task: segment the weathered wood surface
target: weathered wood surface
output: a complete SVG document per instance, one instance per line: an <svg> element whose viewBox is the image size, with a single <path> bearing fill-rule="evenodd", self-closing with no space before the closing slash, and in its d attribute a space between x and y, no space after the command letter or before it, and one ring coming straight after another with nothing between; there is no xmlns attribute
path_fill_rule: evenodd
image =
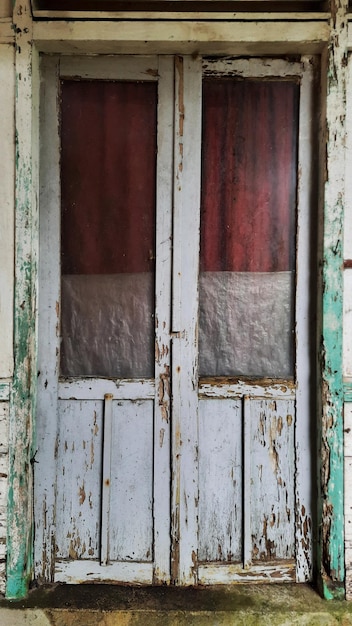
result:
<svg viewBox="0 0 352 626"><path fill-rule="evenodd" d="M197 336L198 332L198 292L197 288L199 257L200 168L201 116L201 58L175 57L175 127L174 150L174 207L173 256L172 347L172 413L173 417L172 432L172 448L173 452L172 469L172 577L177 584L197 584L198 481L198 394L197 389L198 355Z"/></svg>
<svg viewBox="0 0 352 626"><path fill-rule="evenodd" d="M300 63L288 63L282 60L241 59L235 62L230 59L204 59L203 64L204 75L208 77L217 75L259 78L278 77L297 77L301 84L300 107L297 212L298 216L297 235L297 252L296 339L296 371L297 383L286 381L239 379L201 379L199 391L201 398L245 398L244 404L243 433L244 442L243 475L244 494L243 499L243 564L249 568L253 560L253 537L258 556L263 545L266 556L291 559L296 555L297 569L295 576L300 581L309 580L312 575L312 512L311 481L306 478L311 475L311 433L312 429L309 392L310 380L310 341L313 303L306 297L310 290L310 269L309 264L311 204L313 172L312 165L313 146L311 141L313 108L314 62L309 58L303 58ZM281 435L282 429L277 443L281 458L285 457L287 475L277 479L282 486L282 493L272 493L272 485L278 482L274 478L261 489L261 478L254 474L253 459L260 458L262 449L257 440L260 429L255 416L257 411L271 420L269 409L271 405L280 407L279 424L284 422L281 413L289 415L290 428ZM271 522L261 520L262 510L267 520L279 519L283 529L275 528L275 540L268 528ZM269 466L262 474L267 477L271 475ZM289 505L284 507L286 488ZM266 492L268 501L262 499ZM297 524L295 537L295 520ZM260 406L267 408L261 411Z"/></svg>
<svg viewBox="0 0 352 626"><path fill-rule="evenodd" d="M100 20L98 19L110 20L115 19L128 20L180 20L184 19L186 14L187 20L199 20L254 21L275 21L287 19L288 13L276 11L271 12L265 11L261 12L235 11L210 12L193 10L185 12L177 11L114 11L85 11L84 16L87 20L92 19ZM56 18L67 19L73 19L82 18L82 11L66 10L62 11L39 9L34 4L33 15L42 19L52 19ZM323 21L329 19L329 13L323 11L319 12L300 12L297 10L289 12L289 19L299 21L303 20L318 21Z"/></svg>
<svg viewBox="0 0 352 626"><path fill-rule="evenodd" d="M157 144L156 219L156 273L155 296L155 387L154 410L154 474L153 497L154 533L154 583L170 582L170 560L171 546L170 523L171 497L170 488L171 476L171 302L172 246L172 187L170 183L173 173L173 146L174 118L173 102L174 82L174 61L172 57L163 56L158 59L158 78Z"/></svg>
<svg viewBox="0 0 352 626"><path fill-rule="evenodd" d="M0 593L5 593L5 588L6 546L7 515L8 495L8 446L9 412L9 407L8 403L0 402Z"/></svg>
<svg viewBox="0 0 352 626"><path fill-rule="evenodd" d="M60 279L58 270L60 254L60 243L57 234L60 230L59 214L57 210L60 196L58 104L57 94L58 84L58 65L56 59L44 59L41 65L41 112L42 116L40 150L41 167L40 172L40 205L39 238L40 259L45 260L39 266L39 330L36 428L36 462L34 466L34 502L35 520L34 565L35 577L39 580L53 581L53 561L55 557L55 518L56 472L55 455L57 435L59 355L60 339L59 333L60 323Z"/></svg>
<svg viewBox="0 0 352 626"><path fill-rule="evenodd" d="M65 400L93 400L102 399L106 393L112 394L115 399L132 399L153 398L155 394L155 383L153 379L135 379L131 380L121 379L83 378L61 379L58 384L58 398Z"/></svg>
<svg viewBox="0 0 352 626"><path fill-rule="evenodd" d="M352 491L351 487L352 465L352 404L350 403L344 405L344 474L344 491L345 495L344 508L344 532L345 561L346 571L346 597L348 600L352 599L352 518Z"/></svg>
<svg viewBox="0 0 352 626"><path fill-rule="evenodd" d="M247 400L248 414L245 407L245 421L250 420L250 436L249 449L244 451L250 456L249 469L249 493L245 491L244 497L249 503L250 508L249 513L248 530L251 540L251 559L253 563L278 559L293 559L295 555L295 408L294 401L273 400ZM245 521L245 532L248 527Z"/></svg>
<svg viewBox="0 0 352 626"><path fill-rule="evenodd" d="M240 21L234 24L229 22L173 21L163 23L161 28L159 21L143 22L124 21L118 22L85 22L73 21L61 22L43 20L33 24L33 36L40 50L47 52L84 53L93 54L97 53L150 54L221 54L226 55L315 53L320 52L329 39L329 26L326 22L303 21L254 22Z"/></svg>
<svg viewBox="0 0 352 626"><path fill-rule="evenodd" d="M241 582L272 583L284 582L289 583L295 582L296 578L296 565L294 560L288 561L287 560L280 562L274 561L268 564L254 564L249 570L240 565L216 564L199 564L199 582L202 584L228 584Z"/></svg>
<svg viewBox="0 0 352 626"><path fill-rule="evenodd" d="M72 64L49 59L42 69L47 80L43 82L43 156L41 210L41 263L40 335L43 340L39 352L39 372L38 431L40 446L38 454L36 490L37 531L36 558L37 576L45 580L62 579L79 581L81 572L86 572L84 560L95 561L93 578L151 582L154 568L154 580L169 578L170 540L170 420L169 397L170 338L171 206L171 192L169 182L172 171L172 156L173 110L170 95L173 85L173 60L149 58L129 59L122 57L117 60L78 59ZM156 278L156 381L152 379L132 379L76 378L59 380L59 342L58 323L60 308L59 243L57 236L59 230L60 208L57 92L60 72L65 76L140 80L159 81L159 111L162 123L158 138L158 163L157 209L160 218L157 235L158 256ZM109 485L104 497L101 472L103 456ZM106 411L104 439L103 403L105 396L105 405L111 406L111 421ZM54 573L56 559L67 560L66 566L58 565L59 574ZM39 473L44 464L52 471ZM53 138L49 147L46 140L49 135ZM52 355L51 360L46 357L49 348ZM123 561L133 561L127 568Z"/></svg>
<svg viewBox="0 0 352 626"><path fill-rule="evenodd" d="M323 208L324 206L322 277L322 308L320 353L321 385L319 411L321 415L320 455L321 496L318 523L320 531L318 546L318 562L320 586L325 598L343 597L345 593L344 586L345 571L344 562L343 457L343 393L342 370L343 276L343 228L345 156L345 122L347 43L347 18L348 0L331 0L330 41L323 64L322 81L324 103L322 124L325 134L322 149L322 174L324 189Z"/></svg>
<svg viewBox="0 0 352 626"><path fill-rule="evenodd" d="M121 583L138 584L151 584L153 580L153 565L150 563L134 563L120 562L111 564L103 568L100 566L100 562L76 560L74 561L62 561L58 560L56 564L54 578L55 582L63 582L67 584L74 584L92 582L111 582L120 581Z"/></svg>
<svg viewBox="0 0 352 626"><path fill-rule="evenodd" d="M0 9L0 18L7 18L5 17L11 18L13 14L13 4L12 0L2 0L2 3Z"/></svg>
<svg viewBox="0 0 352 626"><path fill-rule="evenodd" d="M111 428L111 440L103 438L103 402L81 401L59 401L59 426L57 442L56 553L57 558L89 560L99 559L101 538L108 536L108 541L103 543L105 550L102 556L108 564L114 561L152 561L152 539L153 535L152 520L153 457L151 453L153 440L153 402L112 401ZM101 526L101 511L105 500L102 496L101 471L103 455L109 446L111 451L110 477L104 475L104 479L111 483L107 495L110 512L108 528ZM103 523L107 521L103 514Z"/></svg>
<svg viewBox="0 0 352 626"><path fill-rule="evenodd" d="M344 380L349 382L348 395L345 390L344 397L345 401L344 408L344 492L345 496L344 509L344 537L346 580L345 586L347 599L352 600L352 491L351 487L352 473L352 406L351 402L352 360L352 333L350 332L352 319L352 276L351 266L344 270L344 296L343 343L343 368ZM352 71L351 54L349 54L346 81L346 149L345 172L345 222L346 226L344 232L344 259L352 260L352 230L349 226L352 220L352 178L350 174L352 166L352 109L351 105Z"/></svg>
<svg viewBox="0 0 352 626"><path fill-rule="evenodd" d="M243 466L242 443L243 438L242 415L242 400L204 399L199 402L199 537L198 556L200 562L240 562L242 558L243 532Z"/></svg>
<svg viewBox="0 0 352 626"><path fill-rule="evenodd" d="M314 156L318 148L312 137L316 137L318 133L314 99L317 86L316 76L317 68L317 60L310 57L302 57L302 67L299 124L297 214L298 221L296 238L297 256L296 281L296 376L297 380L296 397L296 423L295 444L296 448L295 467L296 563L297 583L312 579L313 571L312 549L314 509L314 458L312 434L317 428L314 413L311 409L314 392L312 388L312 379L314 368L314 356L315 342L312 338L315 332L315 323L316 295L313 276L314 266L311 260L316 251L313 246L314 215L317 210L317 201L313 200L317 173L314 164ZM309 475L312 480L306 480Z"/></svg>
<svg viewBox="0 0 352 626"><path fill-rule="evenodd" d="M14 17L16 36L16 92L15 107L16 133L16 194L15 245L14 344L16 348L14 363L14 373L11 394L9 429L9 485L7 553L7 597L21 597L27 592L29 580L32 573L32 539L33 483L32 479L33 439L35 408L36 366L36 293L38 233L38 208L37 204L38 176L37 141L32 142L38 131L38 68L36 51L32 47L32 25L29 2L23 1L14 4Z"/></svg>
<svg viewBox="0 0 352 626"><path fill-rule="evenodd" d="M0 83L2 87L0 91L0 134L2 149L2 165L0 175L0 309L0 378L7 378L12 376L13 370L13 297L14 287L13 283L14 267L14 177L15 168L14 147L15 132L14 123L15 79L14 62L14 49L12 45L0 44Z"/></svg>

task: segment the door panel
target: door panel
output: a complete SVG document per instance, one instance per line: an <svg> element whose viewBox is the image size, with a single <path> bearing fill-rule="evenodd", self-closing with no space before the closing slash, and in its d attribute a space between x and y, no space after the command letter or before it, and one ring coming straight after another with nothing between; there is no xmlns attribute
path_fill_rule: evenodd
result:
<svg viewBox="0 0 352 626"><path fill-rule="evenodd" d="M244 465L248 467L249 475L246 479L244 498L248 501L249 528L245 527L245 533L250 532L251 548L251 561L271 561L283 559L293 559L295 554L295 534L294 469L295 465L294 432L295 407L293 399L282 400L266 399L246 399L244 413L247 432L245 439L245 454L251 458ZM247 440L250 446L247 451Z"/></svg>
<svg viewBox="0 0 352 626"><path fill-rule="evenodd" d="M117 401L112 403L111 469L110 508L109 532L110 560L152 562L153 556L153 456L150 452L153 448L153 401Z"/></svg>
<svg viewBox="0 0 352 626"><path fill-rule="evenodd" d="M60 400L59 407L57 460L56 517L57 522L55 539L58 559L100 559L100 502L98 496L100 489L102 459L103 401L84 401Z"/></svg>
<svg viewBox="0 0 352 626"><path fill-rule="evenodd" d="M240 399L201 399L199 403L199 536L198 557L200 562L242 562L243 494L243 478L242 469L243 463L242 440L243 436L242 413L242 403Z"/></svg>

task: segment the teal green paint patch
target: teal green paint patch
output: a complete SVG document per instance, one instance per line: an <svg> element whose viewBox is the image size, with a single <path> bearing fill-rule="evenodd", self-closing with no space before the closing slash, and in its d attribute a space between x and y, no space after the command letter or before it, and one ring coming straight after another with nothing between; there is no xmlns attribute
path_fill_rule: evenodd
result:
<svg viewBox="0 0 352 626"><path fill-rule="evenodd" d="M13 575L8 575L8 580L6 590L6 597L9 599L20 599L26 596L28 592L28 585L25 577L17 574Z"/></svg>
<svg viewBox="0 0 352 626"><path fill-rule="evenodd" d="M331 584L325 581L323 583L323 598L327 600L339 600L343 601L345 598L345 591L344 586L339 585L335 585L331 586Z"/></svg>
<svg viewBox="0 0 352 626"><path fill-rule="evenodd" d="M8 382L0 382L0 401L8 401L10 397L10 383Z"/></svg>
<svg viewBox="0 0 352 626"><path fill-rule="evenodd" d="M344 402L346 402L347 403L352 402L352 383L348 383L344 382L343 386Z"/></svg>
<svg viewBox="0 0 352 626"><path fill-rule="evenodd" d="M16 174L15 258L16 262L15 272L14 359L14 374L10 397L9 475L9 491L7 525L7 574L6 597L14 599L20 599L27 595L30 581L33 571L32 497L32 468L31 463L36 380L35 357L36 305L35 306L36 276L35 250L36 228L35 216L36 206L33 200L32 159L32 101L30 23L24 12L18 15L19 39L24 32L27 41L21 40L22 50L26 49L25 53L16 48L16 120L15 154Z"/></svg>

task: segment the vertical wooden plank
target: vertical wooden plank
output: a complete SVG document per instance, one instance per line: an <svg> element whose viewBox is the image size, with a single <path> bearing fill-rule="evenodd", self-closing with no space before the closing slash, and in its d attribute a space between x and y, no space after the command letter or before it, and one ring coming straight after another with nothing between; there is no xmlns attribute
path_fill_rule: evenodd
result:
<svg viewBox="0 0 352 626"><path fill-rule="evenodd" d="M296 570L297 582L305 582L312 578L312 536L314 512L312 508L312 480L307 480L307 476L313 477L313 454L311 433L316 424L312 424L312 365L314 346L312 342L312 310L315 306L312 296L312 278L311 255L312 237L311 224L314 207L312 201L315 178L314 173L314 142L312 138L316 136L314 125L314 64L311 58L302 58L302 68L299 121L298 156L297 223L296 245L297 249L296 282L296 309L295 313L296 325L296 486Z"/></svg>
<svg viewBox="0 0 352 626"><path fill-rule="evenodd" d="M323 237L322 298L321 341L320 351L321 373L321 409L322 425L320 457L321 492L318 525L320 529L318 560L319 584L325 598L340 598L344 596L344 529L343 506L343 410L342 353L343 287L342 263L343 259L343 217L344 197L345 119L347 44L347 18L348 4L347 0L331 0L330 40L327 53L326 65L323 65L323 84L326 84L326 109L323 121L326 131L326 144L323 148L323 155L327 159L322 165L324 180L324 214Z"/></svg>
<svg viewBox="0 0 352 626"><path fill-rule="evenodd" d="M52 58L45 58L41 64L42 85L41 96L40 187L40 210L39 241L40 253L39 280L40 286L38 308L39 306L38 332L40 339L38 347L37 412L36 428L37 432L36 445L37 451L34 472L35 544L34 548L35 576L41 581L52 581L54 576L55 544L55 516L57 441L57 424L58 410L57 406L58 390L60 336L60 207L60 189L59 166L60 148L59 131L59 107L57 95L58 85L58 61Z"/></svg>
<svg viewBox="0 0 352 626"><path fill-rule="evenodd" d="M33 418L35 409L36 361L36 300L37 248L37 156L36 152L38 141L37 133L38 111L37 93L38 83L36 53L32 46L32 24L29 0L14 2L14 30L16 34L16 179L15 258L15 284L14 305L15 309L14 332L15 357L10 409L9 456L9 480L7 582L6 594L10 598L18 598L26 594L32 571L32 497L33 483L32 479L33 439Z"/></svg>
<svg viewBox="0 0 352 626"><path fill-rule="evenodd" d="M110 512L111 473L111 456L112 434L112 406L113 394L105 394L104 399L104 418L103 453L103 465L102 486L101 495L102 499L101 530L101 565L107 565L109 561L109 534Z"/></svg>
<svg viewBox="0 0 352 626"><path fill-rule="evenodd" d="M343 375L348 378L350 383L352 378L352 335L351 331L352 323L352 270L351 266L352 254L352 178L351 174L352 170L352 56L349 52L347 69L346 84L346 140L345 163L345 203L344 218L346 225L344 232L344 259L345 263L344 278L344 310L343 333ZM346 480L350 480L349 476Z"/></svg>
<svg viewBox="0 0 352 626"><path fill-rule="evenodd" d="M345 555L346 577L346 599L351 601L352 595L352 511L352 492L351 487L352 465L352 403L345 403L344 408L344 439L345 447L344 445L345 456L344 463L345 483L344 487L345 495L344 509L345 529Z"/></svg>
<svg viewBox="0 0 352 626"><path fill-rule="evenodd" d="M350 226L352 223L352 179L351 175L352 167L352 104L352 56L350 51L348 54L348 63L346 71L346 140L345 163L345 206L344 217L347 228L344 229L344 260L352 260L352 229Z"/></svg>
<svg viewBox="0 0 352 626"><path fill-rule="evenodd" d="M217 399L201 399L199 405L199 562L221 562L225 564L240 562L242 557L242 522L243 518L242 507L242 403L240 399Z"/></svg>
<svg viewBox="0 0 352 626"><path fill-rule="evenodd" d="M249 396L245 396L243 399L243 427L244 431L243 448L243 514L244 518L243 529L243 564L244 568L249 567L252 562L252 547L251 524L251 400Z"/></svg>
<svg viewBox="0 0 352 626"><path fill-rule="evenodd" d="M201 105L201 59L188 57L176 57L176 93L174 172L174 224L173 311L172 375L173 379L172 482L172 577L176 583L187 585L197 583L197 526L198 504L198 309L198 290L200 183Z"/></svg>
<svg viewBox="0 0 352 626"><path fill-rule="evenodd" d="M15 69L14 64L15 54L14 45L0 44L0 102L0 143L2 147L2 165L0 169L0 317L0 378L7 378L13 375L13 309L14 245L14 190L15 156L14 145L15 137L14 116L15 94ZM9 406L8 402L10 387L9 380L0 382L1 398L7 401L0 404L0 462L1 466L0 481L0 593L5 593L6 548L8 483L8 429L9 421L8 416Z"/></svg>
<svg viewBox="0 0 352 626"><path fill-rule="evenodd" d="M352 402L346 402L345 394L344 413L344 491L345 497L344 508L345 534L346 600L352 600L352 491L351 487L352 481ZM346 149L345 172L345 212L344 217L346 225L344 232L344 260L352 259L352 178L350 174L352 168L352 57L349 52L346 82ZM352 270L350 267L344 271L344 310L343 333L343 373L350 381L352 376L352 335L351 331L352 323Z"/></svg>
<svg viewBox="0 0 352 626"><path fill-rule="evenodd" d="M252 561L269 562L276 559L290 560L294 558L295 552L295 518L294 509L295 498L294 487L295 465L294 440L295 421L294 416L295 407L293 400L271 399L250 399L251 431L250 472L251 493L250 532Z"/></svg>
<svg viewBox="0 0 352 626"><path fill-rule="evenodd" d="M70 561L90 559L100 564L101 485L103 428L103 400L80 401L76 400L59 400L58 430L56 454L57 482L55 488L56 503L55 530L55 558ZM54 570L54 558L48 550L48 558L52 560L52 567Z"/></svg>
<svg viewBox="0 0 352 626"><path fill-rule="evenodd" d="M15 74L14 61L15 57L13 45L0 44L0 83L2 87L0 91L0 138L2 149L2 164L0 174L0 306L0 376L4 378L11 377L13 370L13 292L14 258L14 176L15 167L14 150L15 133L14 122Z"/></svg>
<svg viewBox="0 0 352 626"><path fill-rule="evenodd" d="M171 266L172 206L172 190L173 156L172 147L173 143L174 97L174 63L172 57L162 56L159 60L158 106L157 127L157 180L156 213L157 217L156 234L155 335L155 393L154 416L154 504L153 508L154 522L154 580L156 584L170 582L170 553L171 549L170 526L170 475L171 471L170 444L170 430L171 426L170 411L171 394L170 385L170 368L171 276L172 270Z"/></svg>
<svg viewBox="0 0 352 626"><path fill-rule="evenodd" d="M6 585L5 575L6 573L6 556L7 548L6 544L7 516L8 490L8 436L9 414L9 406L8 402L0 402L0 487L0 593L5 593Z"/></svg>
<svg viewBox="0 0 352 626"><path fill-rule="evenodd" d="M110 542L110 561L145 562L151 562L153 558L153 458L151 451L153 446L153 417L154 413L153 400L141 400L135 401L123 400L113 402L111 477L110 524L109 538Z"/></svg>

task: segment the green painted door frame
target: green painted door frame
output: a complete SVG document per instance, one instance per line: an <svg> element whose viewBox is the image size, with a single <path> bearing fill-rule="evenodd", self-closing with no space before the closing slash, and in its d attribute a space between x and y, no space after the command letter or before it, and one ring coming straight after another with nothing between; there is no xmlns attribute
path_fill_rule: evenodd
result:
<svg viewBox="0 0 352 626"><path fill-rule="evenodd" d="M37 201L38 189L36 147L38 143L36 136L36 121L38 117L37 102L34 85L35 77L36 54L32 46L32 22L29 4L18 2L14 8L14 19L16 27L16 55L15 126L16 130L15 215L15 262L14 331L14 373L10 397L9 454L9 477L7 531L7 578L6 595L10 598L24 597L27 593L33 570L33 545L32 535L33 513L33 490L32 471L35 413L36 381L36 313L38 213Z"/></svg>
<svg viewBox="0 0 352 626"><path fill-rule="evenodd" d="M344 535L344 486L343 385L343 252L345 152L346 76L347 54L347 18L348 2L344 0L331 1L330 41L328 49L323 55L322 100L326 102L321 169L324 177L322 188L324 192L323 201L322 271L320 292L322 312L321 317L321 332L318 350L320 368L320 395L318 399L318 419L320 435L320 453L318 461L320 484L318 503L318 523L317 576L321 594L327 599L345 598Z"/></svg>

